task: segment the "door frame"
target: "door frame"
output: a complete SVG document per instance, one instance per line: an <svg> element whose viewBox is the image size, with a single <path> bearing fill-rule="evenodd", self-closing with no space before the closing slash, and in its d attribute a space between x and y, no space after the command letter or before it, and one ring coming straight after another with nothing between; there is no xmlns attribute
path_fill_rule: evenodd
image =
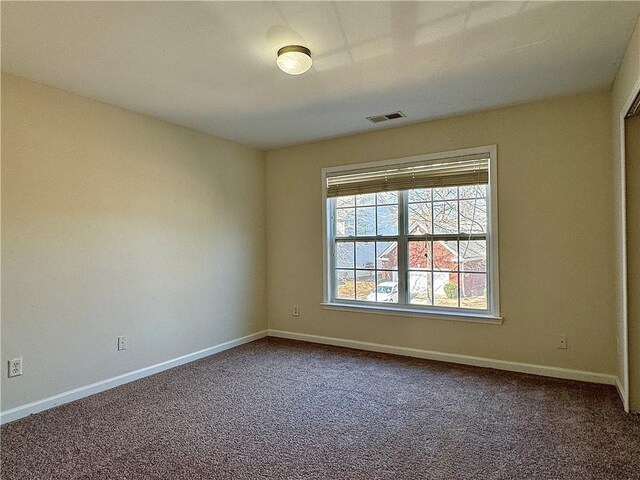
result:
<svg viewBox="0 0 640 480"><path fill-rule="evenodd" d="M640 78L638 78L628 97L622 107L621 111L617 112L617 120L619 124L619 135L617 139L620 149L620 156L619 160L620 168L619 172L621 185L620 194L621 215L622 269L622 294L623 298L622 307L622 322L623 328L622 349L623 361L622 398L625 411L629 412L630 383L629 368L629 343L628 292L627 249L628 251L626 213L627 209L626 198L626 150L625 146L626 138L625 118L635 99L640 93Z"/></svg>

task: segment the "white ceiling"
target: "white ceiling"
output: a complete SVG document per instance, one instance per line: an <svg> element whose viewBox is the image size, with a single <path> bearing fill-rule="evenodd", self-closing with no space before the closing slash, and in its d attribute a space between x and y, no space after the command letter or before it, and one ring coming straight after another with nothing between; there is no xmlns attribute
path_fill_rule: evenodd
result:
<svg viewBox="0 0 640 480"><path fill-rule="evenodd" d="M640 2L169 2L2 2L2 70L59 88L253 146L266 149L543 98L551 96L610 87L640 11ZM310 47L315 64L308 73L295 77L280 72L274 63L277 48L292 43ZM402 110L408 117L374 126L363 117Z"/></svg>

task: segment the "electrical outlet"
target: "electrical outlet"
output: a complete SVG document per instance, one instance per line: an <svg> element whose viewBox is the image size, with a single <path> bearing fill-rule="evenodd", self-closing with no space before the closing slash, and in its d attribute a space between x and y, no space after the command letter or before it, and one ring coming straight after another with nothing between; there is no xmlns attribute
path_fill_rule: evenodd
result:
<svg viewBox="0 0 640 480"><path fill-rule="evenodd" d="M119 351L123 350L127 350L127 336L119 336L117 337L118 341L117 346Z"/></svg>
<svg viewBox="0 0 640 480"><path fill-rule="evenodd" d="M556 337L556 348L561 349L567 349L567 335L561 334L557 334Z"/></svg>
<svg viewBox="0 0 640 480"><path fill-rule="evenodd" d="M296 317L300 315L298 306L294 306L293 309L293 316L297 316Z"/></svg>
<svg viewBox="0 0 640 480"><path fill-rule="evenodd" d="M22 375L22 358L17 358L8 361L8 377L14 377Z"/></svg>

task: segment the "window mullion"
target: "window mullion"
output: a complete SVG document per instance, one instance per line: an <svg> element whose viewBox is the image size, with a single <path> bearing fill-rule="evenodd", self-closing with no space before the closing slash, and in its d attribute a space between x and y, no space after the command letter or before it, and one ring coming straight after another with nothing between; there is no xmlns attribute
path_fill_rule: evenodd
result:
<svg viewBox="0 0 640 480"><path fill-rule="evenodd" d="M329 264L330 274L328 279L329 287L329 296L332 301L336 299L337 295L336 267L337 263L335 257L335 252L336 216L336 207L337 203L335 198L331 198L328 200L330 215L328 228L329 230Z"/></svg>
<svg viewBox="0 0 640 480"><path fill-rule="evenodd" d="M427 242L428 234L425 240L426 248L431 250L431 263L430 267L431 269L430 274L431 280L430 285L431 305L435 305L435 269L434 265L435 257L435 246L434 242L433 237ZM435 198L434 198L433 189L430 198L431 218L430 233L435 236L435 227L434 204Z"/></svg>
<svg viewBox="0 0 640 480"><path fill-rule="evenodd" d="M408 286L408 272L407 229L406 224L408 216L408 191L404 190L399 192L398 199L399 203L398 234L398 303L406 306L409 302L409 295L407 290Z"/></svg>
<svg viewBox="0 0 640 480"><path fill-rule="evenodd" d="M456 239L457 250L458 254L457 255L458 264L457 269L457 308L460 308L461 304L462 293L462 282L463 278L460 272L461 267L460 238ZM457 196L456 200L457 204L457 231L461 236L461 227L460 223L461 219L460 208L460 188L456 186ZM470 228L470 234L473 229L473 227ZM470 235L467 239L468 242Z"/></svg>

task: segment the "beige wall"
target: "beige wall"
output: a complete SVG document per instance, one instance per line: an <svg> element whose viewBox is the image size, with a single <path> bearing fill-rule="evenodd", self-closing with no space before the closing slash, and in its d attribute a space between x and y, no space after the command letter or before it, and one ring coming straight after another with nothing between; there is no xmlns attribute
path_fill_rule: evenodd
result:
<svg viewBox="0 0 640 480"><path fill-rule="evenodd" d="M626 120L626 195L627 244L628 300L629 361L630 387L630 408L634 411L640 411L640 115Z"/></svg>
<svg viewBox="0 0 640 480"><path fill-rule="evenodd" d="M608 91L549 100L520 106L288 148L267 152L267 181L268 315L270 328L326 336L604 373L616 374L615 239L611 232L615 221L615 195L610 143L610 96ZM499 204L501 303L504 325L476 324L321 310L322 285L321 168L478 146L497 143ZM555 333L568 334L568 350L555 349ZM300 317L291 316L292 305L300 306Z"/></svg>
<svg viewBox="0 0 640 480"><path fill-rule="evenodd" d="M9 75L2 75L2 366L9 358L23 357L24 376L7 379L4 368L1 382L3 410L234 339L266 328L265 223L265 172L263 152L40 85ZM116 335L128 335L129 350L116 352Z"/></svg>
<svg viewBox="0 0 640 480"><path fill-rule="evenodd" d="M615 226L616 240L616 254L618 258L616 276L616 289L618 293L616 300L616 306L618 349L618 374L622 382L625 391L629 392L629 383L625 366L625 359L628 349L628 327L624 317L628 298L624 288L625 276L624 265L625 237L623 223L626 216L624 204L624 171L625 157L623 153L624 137L624 125L622 119L629 107L629 103L640 86L640 19L639 19L628 46L615 80L611 95L612 99L612 140L614 165L617 172L614 186L616 193L616 222ZM640 376L633 381L640 384ZM640 409L640 405L636 405L634 409Z"/></svg>

